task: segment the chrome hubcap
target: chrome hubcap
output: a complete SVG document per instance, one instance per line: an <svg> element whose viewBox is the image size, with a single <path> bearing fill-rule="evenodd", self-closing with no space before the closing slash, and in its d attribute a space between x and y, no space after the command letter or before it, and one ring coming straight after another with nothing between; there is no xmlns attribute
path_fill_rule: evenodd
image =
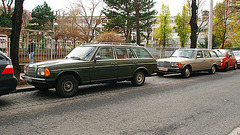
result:
<svg viewBox="0 0 240 135"><path fill-rule="evenodd" d="M63 86L64 91L69 92L71 92L73 89L73 83L70 81L66 81Z"/></svg>
<svg viewBox="0 0 240 135"><path fill-rule="evenodd" d="M142 73L139 73L137 76L137 81L138 83L142 83L143 79L144 78Z"/></svg>
<svg viewBox="0 0 240 135"><path fill-rule="evenodd" d="M189 77L190 75L190 70L188 69L186 69L185 73L186 77Z"/></svg>

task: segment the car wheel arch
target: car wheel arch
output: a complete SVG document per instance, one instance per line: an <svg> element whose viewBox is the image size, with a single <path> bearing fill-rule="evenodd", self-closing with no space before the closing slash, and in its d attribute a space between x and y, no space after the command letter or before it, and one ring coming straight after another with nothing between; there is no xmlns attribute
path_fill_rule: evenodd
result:
<svg viewBox="0 0 240 135"><path fill-rule="evenodd" d="M137 68L133 74L134 77L134 74L140 70L144 71L144 72L147 77L148 73L148 70L144 67L141 67Z"/></svg>
<svg viewBox="0 0 240 135"><path fill-rule="evenodd" d="M190 68L192 72L192 66L190 64L186 64L182 69L184 69L186 67L190 67Z"/></svg>
<svg viewBox="0 0 240 135"><path fill-rule="evenodd" d="M82 82L80 75L78 73L71 71L67 71L65 72L61 72L57 77L55 81L54 86L55 87L57 83L60 78L66 75L70 75L74 76L78 81L80 85Z"/></svg>

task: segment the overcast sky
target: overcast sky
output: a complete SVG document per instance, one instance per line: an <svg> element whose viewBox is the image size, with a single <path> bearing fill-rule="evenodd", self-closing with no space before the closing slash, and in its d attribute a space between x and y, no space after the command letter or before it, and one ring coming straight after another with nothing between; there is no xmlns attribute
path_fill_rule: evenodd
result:
<svg viewBox="0 0 240 135"><path fill-rule="evenodd" d="M48 5L53 9L51 10L56 10L63 9L63 10L70 6L69 3L74 3L72 2L77 0L24 0L24 9L26 9L30 11L35 8L35 7L39 5L43 5L44 1L46 1ZM161 5L162 3L167 4L169 5L170 9L171 15L177 15L177 13L181 12L182 8L182 7L186 2L186 0L155 0L156 2L155 9L158 11L160 11ZM209 1L211 0L203 0L201 1L206 1L204 7L202 7L206 10L209 10L210 5ZM213 0L214 6L215 6L217 2L221 2L224 0ZM89 1L87 0L82 0L85 1Z"/></svg>

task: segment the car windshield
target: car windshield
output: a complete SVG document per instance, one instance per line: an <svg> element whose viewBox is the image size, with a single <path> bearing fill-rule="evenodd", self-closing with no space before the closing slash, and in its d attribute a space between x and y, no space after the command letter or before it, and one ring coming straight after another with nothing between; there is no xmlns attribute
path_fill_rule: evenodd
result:
<svg viewBox="0 0 240 135"><path fill-rule="evenodd" d="M233 51L234 55L238 57L240 57L240 51Z"/></svg>
<svg viewBox="0 0 240 135"><path fill-rule="evenodd" d="M65 58L68 59L85 60L90 60L96 48L97 47L91 46L79 46L81 47L77 47L70 52Z"/></svg>
<svg viewBox="0 0 240 135"><path fill-rule="evenodd" d="M170 56L173 57L179 57L190 58L194 58L195 56L196 50L177 50Z"/></svg>
<svg viewBox="0 0 240 135"><path fill-rule="evenodd" d="M227 51L228 50L217 50L215 51L219 57L226 57Z"/></svg>

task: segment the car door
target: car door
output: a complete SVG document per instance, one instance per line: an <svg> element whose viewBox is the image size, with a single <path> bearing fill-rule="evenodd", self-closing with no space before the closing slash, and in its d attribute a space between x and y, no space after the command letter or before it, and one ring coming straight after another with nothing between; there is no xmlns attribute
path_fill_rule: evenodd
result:
<svg viewBox="0 0 240 135"><path fill-rule="evenodd" d="M125 78L132 77L133 74L135 70L134 65L135 65L137 60L136 59L134 56L134 55L131 49L129 48L131 47L115 47L116 53L117 70L117 74L118 78Z"/></svg>
<svg viewBox="0 0 240 135"><path fill-rule="evenodd" d="M205 69L206 67L205 66L207 65L204 65L205 61L204 54L203 56L203 51L202 50L198 50L197 53L195 61L192 63L192 71L197 71Z"/></svg>
<svg viewBox="0 0 240 135"><path fill-rule="evenodd" d="M204 50L203 52L205 59L203 62L205 63L203 63L204 65L203 64L204 69L210 69L212 65L213 61L213 59L212 59L210 54L208 50Z"/></svg>
<svg viewBox="0 0 240 135"><path fill-rule="evenodd" d="M109 46L103 46L98 49L98 51L94 57L96 58L92 61L90 63L91 68L90 69L90 78L91 82L97 81L112 80L117 78L116 62L114 53L113 52L113 47Z"/></svg>
<svg viewBox="0 0 240 135"><path fill-rule="evenodd" d="M233 53L231 52L233 51L228 51L229 65L229 66L234 67L235 62L235 58Z"/></svg>

